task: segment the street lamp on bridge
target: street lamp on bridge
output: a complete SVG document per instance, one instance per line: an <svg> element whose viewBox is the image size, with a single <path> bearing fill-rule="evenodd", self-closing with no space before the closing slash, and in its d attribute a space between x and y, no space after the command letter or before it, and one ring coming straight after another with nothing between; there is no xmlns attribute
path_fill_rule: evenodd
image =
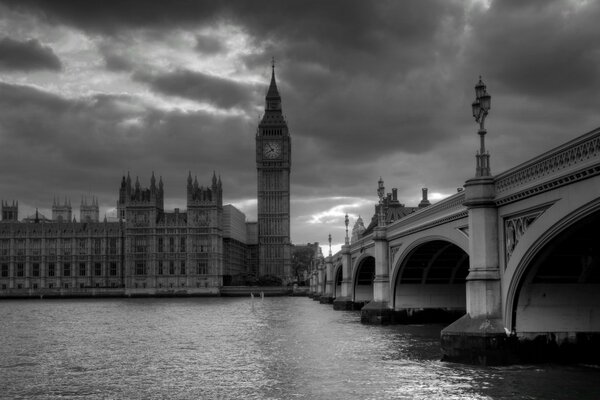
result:
<svg viewBox="0 0 600 400"><path fill-rule="evenodd" d="M377 192L379 199L378 225L378 226L382 227L385 225L384 206L384 200L385 192L384 183L381 177L380 178L378 182L378 187Z"/></svg>
<svg viewBox="0 0 600 400"><path fill-rule="evenodd" d="M485 149L485 143L484 139L487 132L484 125L485 119L487 116L491 107L491 96L487 93L486 86L480 76L479 81L475 86L476 98L472 105L473 118L480 124L478 133L480 136L480 150L476 156L477 162L476 177L491 176L489 160L489 154Z"/></svg>
<svg viewBox="0 0 600 400"><path fill-rule="evenodd" d="M328 235L329 247L329 257L333 256L332 255L332 250L331 246L332 240L331 234Z"/></svg>
<svg viewBox="0 0 600 400"><path fill-rule="evenodd" d="M345 234L346 232L345 239L345 245L349 245L348 229L349 223L349 218L347 213L345 216L345 221L344 219L345 225Z"/></svg>

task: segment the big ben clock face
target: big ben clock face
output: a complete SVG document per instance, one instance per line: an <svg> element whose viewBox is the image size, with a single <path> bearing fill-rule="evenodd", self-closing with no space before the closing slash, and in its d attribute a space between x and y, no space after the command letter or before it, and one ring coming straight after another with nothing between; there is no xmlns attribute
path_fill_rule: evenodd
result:
<svg viewBox="0 0 600 400"><path fill-rule="evenodd" d="M275 159L281 156L281 146L279 142L265 142L263 148L263 156L268 159Z"/></svg>

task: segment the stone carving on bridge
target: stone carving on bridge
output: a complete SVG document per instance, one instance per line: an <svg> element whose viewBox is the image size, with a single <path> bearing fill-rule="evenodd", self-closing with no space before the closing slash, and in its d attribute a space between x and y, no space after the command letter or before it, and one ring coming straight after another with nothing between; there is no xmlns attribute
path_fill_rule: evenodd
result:
<svg viewBox="0 0 600 400"><path fill-rule="evenodd" d="M400 244L401 245L394 246L390 248L391 257L393 260L398 251L402 245Z"/></svg>
<svg viewBox="0 0 600 400"><path fill-rule="evenodd" d="M535 182L558 173L566 169L575 167L597 157L600 152L600 131L594 131L571 143L539 158L535 159L518 169L509 171L496 177L495 188L497 194L502 194L521 186ZM575 177L565 176L562 180L558 180L547 187L533 189L531 193L537 193L587 177L600 173L598 169L592 167ZM507 199L501 202L506 203Z"/></svg>
<svg viewBox="0 0 600 400"><path fill-rule="evenodd" d="M506 218L504 223L505 237L505 244L506 252L505 250L506 259L505 266L508 262L516 246L521 238L532 224L548 207L545 207L541 209L514 217Z"/></svg>

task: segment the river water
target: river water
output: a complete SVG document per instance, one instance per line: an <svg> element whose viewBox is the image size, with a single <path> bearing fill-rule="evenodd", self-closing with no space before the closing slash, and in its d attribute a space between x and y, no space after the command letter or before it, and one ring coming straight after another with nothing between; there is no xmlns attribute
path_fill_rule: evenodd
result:
<svg viewBox="0 0 600 400"><path fill-rule="evenodd" d="M439 346L440 325L385 326L361 326L359 313L337 311L306 298L279 297L262 299L238 298L37 300L0 301L0 398L16 399L325 399L600 399L600 369L589 366L532 365L501 367L480 367L441 362Z"/></svg>

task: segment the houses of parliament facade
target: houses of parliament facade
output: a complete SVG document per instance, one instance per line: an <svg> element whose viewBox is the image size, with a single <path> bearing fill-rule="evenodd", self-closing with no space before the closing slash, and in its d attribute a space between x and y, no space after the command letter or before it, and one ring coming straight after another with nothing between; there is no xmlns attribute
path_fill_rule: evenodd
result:
<svg viewBox="0 0 600 400"><path fill-rule="evenodd" d="M2 201L0 231L0 297L26 295L62 294L103 295L218 294L221 286L239 283L243 276L275 276L286 282L291 276L290 208L289 187L291 144L287 124L283 116L273 67L272 76L266 99L265 112L256 132L258 222L247 222L244 214L232 205L223 205L223 184L214 172L207 186L202 185L188 172L186 210L165 211L163 181L152 173L148 186L143 187L137 177L134 183L129 174L121 179L117 203L117 218L100 220L97 200L81 200L79 221L74 214L70 201L54 199L51 218L47 218L36 211L34 215L19 220L19 203Z"/></svg>

